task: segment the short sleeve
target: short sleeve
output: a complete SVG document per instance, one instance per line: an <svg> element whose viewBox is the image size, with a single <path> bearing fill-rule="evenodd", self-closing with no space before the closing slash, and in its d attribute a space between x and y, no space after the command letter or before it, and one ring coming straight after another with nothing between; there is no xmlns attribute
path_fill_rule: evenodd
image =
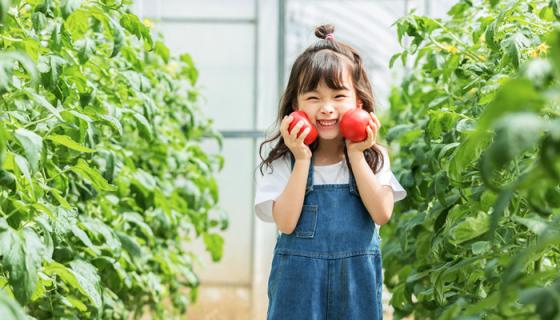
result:
<svg viewBox="0 0 560 320"><path fill-rule="evenodd" d="M376 176L381 185L385 185L390 186L393 192L394 202L400 201L405 198L407 194L405 189L400 184L391 170L389 156L387 151L385 148L381 148L381 151L384 157L384 162L383 166L380 171L376 175Z"/></svg>
<svg viewBox="0 0 560 320"><path fill-rule="evenodd" d="M281 194L288 182L291 170L288 158L283 157L273 161L270 167L263 165L263 175L258 167L256 170L255 175L255 197L254 204L255 212L258 218L265 222L274 222L272 214L272 207L273 203Z"/></svg>

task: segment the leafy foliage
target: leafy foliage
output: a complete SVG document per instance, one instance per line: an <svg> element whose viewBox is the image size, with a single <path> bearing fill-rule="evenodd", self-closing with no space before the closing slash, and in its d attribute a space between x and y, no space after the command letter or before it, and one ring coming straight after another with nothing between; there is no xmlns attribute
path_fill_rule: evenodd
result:
<svg viewBox="0 0 560 320"><path fill-rule="evenodd" d="M215 261L221 258L223 242L219 232L227 226L227 218L216 211L218 192L214 174L224 166L222 156L206 154L198 144L203 137L214 137L221 146L221 138L200 110L196 82L198 73L188 53L174 59L161 39L153 39L149 25L130 13L126 1L114 0L91 1L71 0L0 0L0 256L0 279L4 292L0 291L0 314L2 319L24 319L24 313L35 318L86 318L128 319L141 317L149 307L156 318L165 319L184 313L189 303L196 299L198 280L192 269L197 259L187 245L199 237Z"/></svg>
<svg viewBox="0 0 560 320"><path fill-rule="evenodd" d="M385 283L392 292L392 303L398 317L412 315L420 319L560 319L560 101L560 31L557 1L526 0L522 1L462 0L451 8L446 21L410 14L396 21L398 37L405 49L391 58L391 65L400 61L410 69L399 88L394 87L391 99L391 118L388 122L387 140L399 148L393 164L401 182L408 192L408 197L400 203L390 224L382 229L387 240L384 245Z"/></svg>

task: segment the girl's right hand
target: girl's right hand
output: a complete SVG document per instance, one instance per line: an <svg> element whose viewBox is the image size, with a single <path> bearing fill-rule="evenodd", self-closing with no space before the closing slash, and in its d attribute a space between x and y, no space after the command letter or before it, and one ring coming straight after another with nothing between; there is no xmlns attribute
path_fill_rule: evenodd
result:
<svg viewBox="0 0 560 320"><path fill-rule="evenodd" d="M295 160L307 160L311 159L312 152L308 146L304 144L304 139L309 133L311 129L307 127L298 138L297 135L304 123L303 121L299 121L292 129L291 132L292 133L288 132L288 128L293 118L290 116L286 116L281 120L280 131L286 145L290 150L294 156Z"/></svg>

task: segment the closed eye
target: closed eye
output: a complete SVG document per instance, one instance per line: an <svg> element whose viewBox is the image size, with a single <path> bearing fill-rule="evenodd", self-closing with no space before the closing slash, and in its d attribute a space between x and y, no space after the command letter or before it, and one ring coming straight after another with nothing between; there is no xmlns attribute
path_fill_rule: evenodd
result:
<svg viewBox="0 0 560 320"><path fill-rule="evenodd" d="M344 95L338 95L334 98L345 98L348 96Z"/></svg>
<svg viewBox="0 0 560 320"><path fill-rule="evenodd" d="M312 96L310 97L309 97L305 100L316 100L319 98Z"/></svg>

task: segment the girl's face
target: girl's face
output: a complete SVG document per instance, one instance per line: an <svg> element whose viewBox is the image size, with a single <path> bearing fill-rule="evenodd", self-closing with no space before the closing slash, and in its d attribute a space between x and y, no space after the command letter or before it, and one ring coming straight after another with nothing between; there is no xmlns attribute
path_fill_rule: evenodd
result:
<svg viewBox="0 0 560 320"><path fill-rule="evenodd" d="M319 139L328 140L343 138L339 128L339 123L343 114L350 110L361 106L361 102L357 98L350 73L346 71L343 74L343 83L344 89L337 90L329 88L322 78L314 90L299 94L297 98L297 110L302 110L308 115L312 124L317 127Z"/></svg>

